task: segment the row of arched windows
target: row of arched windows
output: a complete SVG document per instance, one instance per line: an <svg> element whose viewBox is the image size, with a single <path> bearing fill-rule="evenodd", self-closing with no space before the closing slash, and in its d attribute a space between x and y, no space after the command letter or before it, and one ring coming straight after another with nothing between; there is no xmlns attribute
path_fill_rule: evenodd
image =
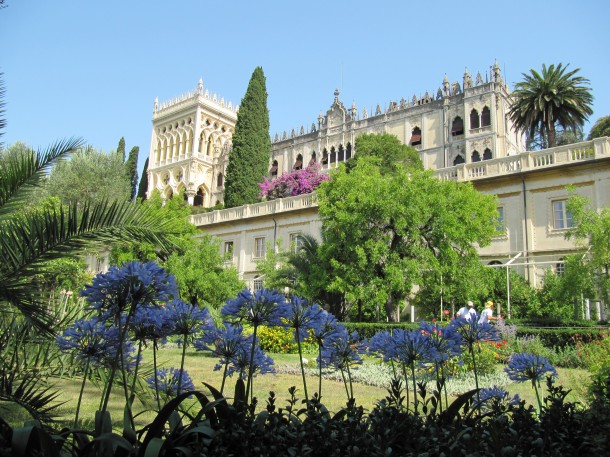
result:
<svg viewBox="0 0 610 457"><path fill-rule="evenodd" d="M490 126L491 124L490 116L490 112L489 107L485 106L482 111L480 115L476 109L472 109L470 116L470 130L473 130ZM463 119L459 115L453 119L451 131L452 136L458 136L464 134L464 123Z"/></svg>
<svg viewBox="0 0 610 457"><path fill-rule="evenodd" d="M156 162L168 160L174 157L185 155L190 149L193 139L193 134L191 130L181 133L176 133L175 136L170 134L169 136L158 139L155 154Z"/></svg>
<svg viewBox="0 0 610 457"><path fill-rule="evenodd" d="M474 150L471 155L471 161L472 163L476 162L480 162L482 160L489 160L493 158L492 152L488 147L484 149L482 157L478 151ZM465 163L465 158L461 155L457 155L453 162L453 166Z"/></svg>
<svg viewBox="0 0 610 457"><path fill-rule="evenodd" d="M330 153L325 147L322 152L321 164L323 168L329 168L330 165L349 160L352 156L352 147L350 142L345 148L341 144L336 150L334 146L330 148ZM298 154L296 159L292 167L292 170L299 170L318 162L316 151L312 151L309 162L304 166L303 154ZM274 160L269 171L270 177L277 177L279 165L277 160Z"/></svg>

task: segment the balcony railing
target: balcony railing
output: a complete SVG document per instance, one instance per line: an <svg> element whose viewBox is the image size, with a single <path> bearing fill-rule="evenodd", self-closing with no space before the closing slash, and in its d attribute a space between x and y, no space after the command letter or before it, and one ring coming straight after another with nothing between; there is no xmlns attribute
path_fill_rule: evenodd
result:
<svg viewBox="0 0 610 457"><path fill-rule="evenodd" d="M434 170L434 175L442 180L469 181L547 168L577 163L592 161L602 158L610 158L610 138L599 138L591 141L572 144L538 151L526 152L517 155L471 163L462 164L452 167Z"/></svg>
<svg viewBox="0 0 610 457"><path fill-rule="evenodd" d="M606 137L584 142L537 151L527 152L512 156L466 164L462 164L452 167L435 170L434 175L441 180L470 181L513 174L533 170L550 168L575 163L581 163L588 162L603 158L610 158L610 138ZM191 221L197 226L209 225L249 218L300 210L306 208L317 207L315 193L312 193L233 208L204 213L191 216Z"/></svg>
<svg viewBox="0 0 610 457"><path fill-rule="evenodd" d="M197 226L209 225L219 223L254 217L257 217L298 210L318 206L315 202L315 193L283 198L264 202L232 208L220 210L216 210L208 213L204 213L191 216L191 222Z"/></svg>

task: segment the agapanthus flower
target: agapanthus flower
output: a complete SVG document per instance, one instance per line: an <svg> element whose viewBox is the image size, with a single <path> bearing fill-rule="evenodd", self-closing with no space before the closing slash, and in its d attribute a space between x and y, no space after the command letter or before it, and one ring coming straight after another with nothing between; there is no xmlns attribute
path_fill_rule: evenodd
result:
<svg viewBox="0 0 610 457"><path fill-rule="evenodd" d="M309 305L306 299L296 296L292 296L289 304L287 307L288 313L285 319L286 326L293 329L294 337L302 341L309 336L309 330L314 329L323 323L321 320L323 311L317 304Z"/></svg>
<svg viewBox="0 0 610 457"><path fill-rule="evenodd" d="M130 369L135 365L134 348L131 342L123 342L122 347L119 344L119 329L116 327L108 327L100 318L94 318L89 320L82 319L77 321L63 332L63 334L57 337L57 342L59 347L62 351L71 353L75 357L82 362L89 363L95 367L111 367L117 359L117 352L122 349L123 358L125 369Z"/></svg>
<svg viewBox="0 0 610 457"><path fill-rule="evenodd" d="M478 323L478 315L469 321L461 317L453 319L447 327L448 331L457 333L470 350L474 343L481 341L496 341L500 340L500 335L497 329L492 325L488 323Z"/></svg>
<svg viewBox="0 0 610 457"><path fill-rule="evenodd" d="M266 354L256 343L254 347L254 355L252 365L250 367L252 343L252 336L248 337L245 343L229 361L227 374L231 377L233 373L238 373L240 379L247 379L250 373L254 376L258 373L262 374L275 373L274 362L272 358Z"/></svg>
<svg viewBox="0 0 610 457"><path fill-rule="evenodd" d="M149 308L138 308L132 317L129 326L134 340L143 342L152 341L157 342L162 341L170 334L171 326L168 321L166 307L151 307Z"/></svg>
<svg viewBox="0 0 610 457"><path fill-rule="evenodd" d="M253 295L248 289L242 290L235 299L228 300L221 311L222 315L229 320L236 321L244 321L255 326L261 325L278 326L284 326L283 319L288 316L288 309L284 295L278 292L264 288L256 291Z"/></svg>
<svg viewBox="0 0 610 457"><path fill-rule="evenodd" d="M166 305L166 319L171 329L170 334L174 335L191 336L205 332L214 330L214 323L206 307L202 309L195 305L189 304L181 300L173 300Z"/></svg>
<svg viewBox="0 0 610 457"><path fill-rule="evenodd" d="M428 339L418 330L408 330L398 329L393 332L391 341L387 351L387 358L398 361L403 364L410 365L422 361L427 358L429 359L433 357L432 352L437 352L428 343Z"/></svg>
<svg viewBox="0 0 610 457"><path fill-rule="evenodd" d="M168 300L178 295L175 278L153 262L144 263L133 261L125 263L121 266L111 266L107 273L100 273L94 277L91 285L86 285L81 294L89 303L90 308L96 310L103 318L116 317L123 312L132 312L140 305L151 305Z"/></svg>
<svg viewBox="0 0 610 457"><path fill-rule="evenodd" d="M334 315L321 308L317 325L312 328L312 334L318 345L322 347L330 343L335 338L341 337L346 331L344 326L339 323Z"/></svg>
<svg viewBox="0 0 610 457"><path fill-rule="evenodd" d="M321 357L318 355L318 362L324 367L332 366L337 369L342 370L349 368L353 366L362 364L362 358L360 357L361 345L357 332L350 333L345 329L343 334L333 339L329 344L325 345L322 349Z"/></svg>
<svg viewBox="0 0 610 457"><path fill-rule="evenodd" d="M520 400L519 396L516 394L511 398L509 392L502 388L495 385L490 388L484 388L479 391L478 400L479 404L475 402L475 407L480 406L483 411L491 409L494 403L514 406L519 404Z"/></svg>
<svg viewBox="0 0 610 457"><path fill-rule="evenodd" d="M557 376L557 371L544 356L528 353L519 353L510 356L505 372L511 380L519 382L531 381L533 385L544 379L547 373L555 377Z"/></svg>
<svg viewBox="0 0 610 457"><path fill-rule="evenodd" d="M157 369L156 377L159 393L164 395L167 397L174 397L178 395L182 392L186 392L195 390L192 380L186 371L182 371L178 369L172 368L169 369L163 368L161 369ZM154 374L146 379L146 381L149 387L154 390L156 389L155 380L155 376ZM180 384L180 392L178 392L178 387Z"/></svg>
<svg viewBox="0 0 610 457"><path fill-rule="evenodd" d="M243 329L241 325L234 325L227 323L224 329L217 329L212 332L207 332L194 342L194 345L197 350L212 350L212 356L220 358L219 362L214 369L219 370L232 359L235 358L240 351L248 351L251 347L252 341L252 337L247 337L243 335Z"/></svg>
<svg viewBox="0 0 610 457"><path fill-rule="evenodd" d="M387 330L377 332L373 337L370 338L368 348L370 354L374 356L382 356L385 363L391 361L391 351L388 350L395 345L391 334Z"/></svg>
<svg viewBox="0 0 610 457"><path fill-rule="evenodd" d="M450 326L444 327L436 323L428 323L423 320L420 324L420 331L427 340L429 345L432 350L427 352L423 361L436 364L445 362L450 358L461 354L462 352L460 335Z"/></svg>

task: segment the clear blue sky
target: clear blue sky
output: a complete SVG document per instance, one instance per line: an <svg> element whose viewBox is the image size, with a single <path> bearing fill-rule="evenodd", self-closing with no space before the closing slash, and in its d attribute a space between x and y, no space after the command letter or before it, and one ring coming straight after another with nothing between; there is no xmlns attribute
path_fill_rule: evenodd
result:
<svg viewBox="0 0 610 457"><path fill-rule="evenodd" d="M477 70L484 74L497 59L511 88L531 68L540 69L543 63L568 63L590 81L594 98L594 113L585 127L586 134L597 118L610 114L610 4L609 0L557 1L399 1L238 1L72 0L7 0L8 7L0 10L1 70L7 90L6 105L7 130L3 139L7 145L19 140L41 148L60 138L79 136L95 147L109 152L123 135L128 149L137 144L140 148L140 170L149 153L153 103L156 96L162 102L195 88L200 77L209 90L239 105L254 67L262 66L266 76L272 134L315 122L321 110L326 111L332 102L334 88L341 89L341 100L348 106L355 102L359 111L428 92L435 94L445 75L461 84L465 66L475 78Z"/></svg>

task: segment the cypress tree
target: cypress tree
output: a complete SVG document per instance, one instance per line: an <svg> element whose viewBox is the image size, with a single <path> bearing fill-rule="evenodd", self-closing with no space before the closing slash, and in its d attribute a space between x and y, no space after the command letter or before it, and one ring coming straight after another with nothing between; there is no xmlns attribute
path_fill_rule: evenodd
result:
<svg viewBox="0 0 610 457"><path fill-rule="evenodd" d="M130 182L132 191L131 192L131 200L133 200L136 196L138 188L138 176L137 167L139 151L139 146L134 146L130 151L127 161L125 164L126 174Z"/></svg>
<svg viewBox="0 0 610 457"><path fill-rule="evenodd" d="M267 105L266 79L261 67L256 67L251 77L247 90L239 108L235 130L232 138L233 146L227 167L225 179L225 194L224 199L225 207L234 207L259 201L260 190L258 184L268 172L271 144L269 133L269 115Z"/></svg>
<svg viewBox="0 0 610 457"><path fill-rule="evenodd" d="M125 162L125 141L124 137L121 137L117 149L117 154L119 154L121 158L122 156L122 161Z"/></svg>
<svg viewBox="0 0 610 457"><path fill-rule="evenodd" d="M148 178L147 174L149 162L149 158L147 158L145 162L140 181L138 191L137 197L140 199L145 200L146 198L146 194L148 186Z"/></svg>

